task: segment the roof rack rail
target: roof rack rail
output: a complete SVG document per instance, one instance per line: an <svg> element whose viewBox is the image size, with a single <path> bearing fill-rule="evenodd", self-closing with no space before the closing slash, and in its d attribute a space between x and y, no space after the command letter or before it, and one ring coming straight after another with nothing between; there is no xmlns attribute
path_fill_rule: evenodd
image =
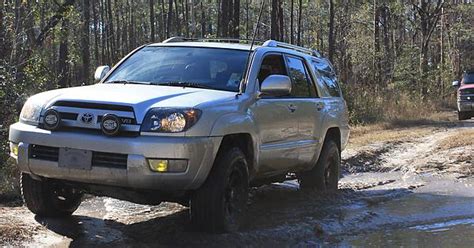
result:
<svg viewBox="0 0 474 248"><path fill-rule="evenodd" d="M302 47L300 46L289 44L290 43L281 42L273 40L268 40L264 42L262 46L271 47L279 47L293 50L309 54L316 57L321 57L321 55L319 51Z"/></svg>
<svg viewBox="0 0 474 248"><path fill-rule="evenodd" d="M199 39L195 38L178 37L171 37L167 39L161 42L163 43L167 43L180 42L192 41L196 41Z"/></svg>
<svg viewBox="0 0 474 248"><path fill-rule="evenodd" d="M171 37L161 42L163 43L182 42L194 41L199 42L219 42L238 43L250 43L253 41L250 39L230 38L195 38L177 37ZM263 43L264 41L259 40L255 40L255 42L259 43Z"/></svg>

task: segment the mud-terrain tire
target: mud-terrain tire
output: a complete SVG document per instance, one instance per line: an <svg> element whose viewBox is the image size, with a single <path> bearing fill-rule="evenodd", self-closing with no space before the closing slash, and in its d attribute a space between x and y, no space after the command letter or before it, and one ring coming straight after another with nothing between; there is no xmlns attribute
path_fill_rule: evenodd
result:
<svg viewBox="0 0 474 248"><path fill-rule="evenodd" d="M309 171L303 172L299 174L299 178L300 188L304 190L331 191L338 189L339 174L340 170L341 158L340 151L335 141L331 140L327 140L324 144L319 158L315 166Z"/></svg>
<svg viewBox="0 0 474 248"><path fill-rule="evenodd" d="M470 113L462 112L458 112L458 120L465 120L470 119L470 116L468 114Z"/></svg>
<svg viewBox="0 0 474 248"><path fill-rule="evenodd" d="M219 151L212 169L204 184L192 195L190 208L191 224L196 231L202 231L214 233L233 232L239 229L246 211L249 189L247 160L244 154L239 148L234 147Z"/></svg>
<svg viewBox="0 0 474 248"><path fill-rule="evenodd" d="M69 187L62 185L53 183L45 179L41 181L33 179L29 174L23 173L22 172L20 181L21 185L21 191L24 202L28 209L35 214L42 217L63 217L70 216L80 205L82 198L82 194L74 191Z"/></svg>

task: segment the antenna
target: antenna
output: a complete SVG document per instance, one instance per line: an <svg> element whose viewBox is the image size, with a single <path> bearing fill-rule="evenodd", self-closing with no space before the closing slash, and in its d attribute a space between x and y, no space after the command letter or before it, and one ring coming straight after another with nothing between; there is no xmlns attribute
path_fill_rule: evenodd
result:
<svg viewBox="0 0 474 248"><path fill-rule="evenodd" d="M256 38L261 18L266 0L262 0L262 2L259 13L256 25L254 29L252 40L247 58L246 63L246 70L245 77L243 77L243 79L247 77L248 72L249 68L249 64L252 51ZM241 83L239 91L239 94L242 94L243 88L242 90L242 86L243 84Z"/></svg>

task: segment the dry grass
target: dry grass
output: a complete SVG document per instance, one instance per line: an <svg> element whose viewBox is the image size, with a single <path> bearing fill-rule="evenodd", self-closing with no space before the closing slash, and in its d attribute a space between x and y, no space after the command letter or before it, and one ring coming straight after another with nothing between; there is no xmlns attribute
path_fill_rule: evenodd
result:
<svg viewBox="0 0 474 248"><path fill-rule="evenodd" d="M353 148L379 142L384 142L403 141L410 140L425 136L432 132L437 127L449 125L453 125L457 122L456 117L453 111L434 111L430 113L422 113L416 119L413 115L410 118L400 119L395 118L389 121L381 122L375 124L359 125L351 127L351 133L349 143L349 147Z"/></svg>
<svg viewBox="0 0 474 248"><path fill-rule="evenodd" d="M8 245L6 246L14 245L16 242L30 239L35 232L37 228L33 226L28 225L20 220L21 216L9 217L5 212L0 220L0 245ZM6 210L0 210L1 212Z"/></svg>
<svg viewBox="0 0 474 248"><path fill-rule="evenodd" d="M445 150L461 147L474 146L474 130L470 129L472 130L465 130L458 132L454 133L454 134L449 136L442 140L438 143L438 149Z"/></svg>
<svg viewBox="0 0 474 248"><path fill-rule="evenodd" d="M351 129L351 135L349 141L349 147L353 148L366 145L373 143L386 142L401 141L413 139L425 136L433 131L433 127L423 126L417 126L409 128L401 128L389 129L386 124L376 124L374 125L358 126Z"/></svg>

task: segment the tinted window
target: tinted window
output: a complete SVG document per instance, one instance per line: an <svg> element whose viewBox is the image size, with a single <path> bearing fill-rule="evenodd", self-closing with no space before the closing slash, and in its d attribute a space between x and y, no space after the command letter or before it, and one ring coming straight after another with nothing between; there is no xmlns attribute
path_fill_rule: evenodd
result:
<svg viewBox="0 0 474 248"><path fill-rule="evenodd" d="M287 63L290 77L292 81L292 89L291 96L298 97L316 97L315 89L308 74L303 61L301 59L293 57L287 57Z"/></svg>
<svg viewBox="0 0 474 248"><path fill-rule="evenodd" d="M273 75L287 75L287 74L284 61L282 55L268 55L263 59L261 67L258 76L259 83L261 84L268 76Z"/></svg>
<svg viewBox="0 0 474 248"><path fill-rule="evenodd" d="M123 80L153 83L184 82L190 82L212 88L221 90L238 91L240 81L244 72L248 52L238 50L188 47L145 47L134 54L130 57L116 69L106 82Z"/></svg>
<svg viewBox="0 0 474 248"><path fill-rule="evenodd" d="M463 83L466 84L474 84L474 73L465 73L464 77L463 78Z"/></svg>
<svg viewBox="0 0 474 248"><path fill-rule="evenodd" d="M312 63L315 69L319 74L318 82L320 86L324 92L327 92L328 96L336 97L340 97L340 91L336 76L333 70L327 61L313 61Z"/></svg>

